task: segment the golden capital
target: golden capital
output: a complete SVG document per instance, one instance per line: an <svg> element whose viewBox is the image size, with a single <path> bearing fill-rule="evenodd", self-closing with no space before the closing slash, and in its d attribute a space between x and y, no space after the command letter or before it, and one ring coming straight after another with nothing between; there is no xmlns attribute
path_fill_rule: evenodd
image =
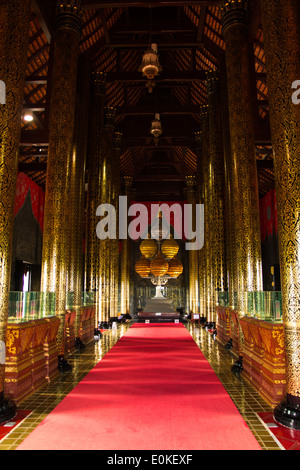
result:
<svg viewBox="0 0 300 470"><path fill-rule="evenodd" d="M106 91L106 74L103 72L98 72L94 71L92 74L92 85L93 93L98 96L104 96Z"/></svg>
<svg viewBox="0 0 300 470"><path fill-rule="evenodd" d="M105 110L105 116L106 120L105 125L106 126L114 127L115 125L116 113L116 108L112 107L106 107Z"/></svg>
<svg viewBox="0 0 300 470"><path fill-rule="evenodd" d="M195 141L197 142L201 142L202 140L202 132L200 131L198 131L194 133Z"/></svg>
<svg viewBox="0 0 300 470"><path fill-rule="evenodd" d="M221 7L222 20L223 24L223 31L233 25L242 25L247 27L248 23L248 4L247 0L223 0Z"/></svg>
<svg viewBox="0 0 300 470"><path fill-rule="evenodd" d="M120 132L115 132L114 137L114 147L116 150L120 150L121 149L122 137L122 133Z"/></svg>
<svg viewBox="0 0 300 470"><path fill-rule="evenodd" d="M132 186L133 177L131 176L124 176L123 178L124 186L126 191L130 191L130 190Z"/></svg>
<svg viewBox="0 0 300 470"><path fill-rule="evenodd" d="M72 30L78 32L80 35L81 29L81 0L57 0L56 15L56 23L55 27L56 31L61 30Z"/></svg>
<svg viewBox="0 0 300 470"><path fill-rule="evenodd" d="M202 126L206 124L208 121L208 115L209 117L208 110L208 105L204 105L200 107L200 121Z"/></svg>
<svg viewBox="0 0 300 470"><path fill-rule="evenodd" d="M206 72L206 82L207 90L208 94L216 92L218 87L219 79L219 75L218 71L214 70L211 70Z"/></svg>
<svg viewBox="0 0 300 470"><path fill-rule="evenodd" d="M196 177L194 175L190 175L185 177L186 181L186 187L187 191L194 191L196 186Z"/></svg>

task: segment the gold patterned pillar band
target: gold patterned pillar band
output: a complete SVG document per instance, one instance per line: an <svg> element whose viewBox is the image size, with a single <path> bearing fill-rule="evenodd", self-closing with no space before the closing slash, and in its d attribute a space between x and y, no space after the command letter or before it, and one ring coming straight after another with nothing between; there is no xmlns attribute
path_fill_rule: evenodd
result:
<svg viewBox="0 0 300 470"><path fill-rule="evenodd" d="M249 42L248 37L247 2L243 0L229 0L223 2L222 14L223 24L223 31L226 47L226 61L231 147L232 189L233 205L236 212L234 218L238 221L235 242L235 252L239 265L238 292L238 308L241 316L244 312L244 304L245 292L262 290L261 240L260 233L259 202L254 133L253 110L253 90Z"/></svg>
<svg viewBox="0 0 300 470"><path fill-rule="evenodd" d="M121 313L126 315L130 315L130 240L127 238L122 240L121 245L120 275L121 301ZM124 194L127 198L127 214L130 203L131 198L132 176L126 176L123 178L124 190Z"/></svg>
<svg viewBox="0 0 300 470"><path fill-rule="evenodd" d="M5 350L10 282L14 214L20 136L22 107L24 95L25 74L27 61L27 51L29 34L30 14L30 1L7 0L0 3L0 79L5 83L6 93L6 104L0 104L0 195L1 199L0 210L0 306L0 348L5 357ZM4 386L5 361L0 360L0 404Z"/></svg>
<svg viewBox="0 0 300 470"><path fill-rule="evenodd" d="M189 308L190 312L195 314L199 313L199 292L198 269L198 250L189 250L188 254L189 260ZM192 206L193 222L195 222L196 218L196 180L195 176L186 176L186 184L187 202ZM193 232L197 228L193 225Z"/></svg>
<svg viewBox="0 0 300 470"><path fill-rule="evenodd" d="M210 171L209 163L210 161L210 149L209 126L209 119L208 106L206 105L201 107L200 112L200 117L202 136L202 171L203 185L201 193L202 193L202 202L204 205L205 217L204 224L205 222L204 237L204 246L201 251L201 259L202 265L199 269L204 271L204 306L205 310L203 314L207 319L207 321L213 321L214 313L213 309L211 307L213 303L212 296L214 287L212 283L212 258L213 254L211 248L211 232L210 228L211 224L210 219L211 214L208 209L209 193Z"/></svg>
<svg viewBox="0 0 300 470"><path fill-rule="evenodd" d="M68 239L70 227L69 222L71 217L70 194L68 175L73 149L74 123L76 99L77 70L80 36L80 2L75 1L58 1L56 21L55 40L53 66L53 82L51 95L49 129L49 149L47 165L47 175L45 205L45 216L43 242L42 265L41 290L45 292L55 292L56 300L56 314L60 319L60 325L57 337L58 351L59 356L64 356L64 335L66 300L66 285L68 273Z"/></svg>
<svg viewBox="0 0 300 470"><path fill-rule="evenodd" d="M101 203L101 173L102 149L102 141L104 129L104 108L106 88L106 78L105 74L98 72L93 72L92 76L89 120L88 143L87 165L88 175L88 185L86 219L85 248L85 261L84 288L85 292L94 292L95 309L95 323L97 328L100 315L101 298L100 277L100 242L97 236L96 231L98 220L96 213L97 208Z"/></svg>
<svg viewBox="0 0 300 470"><path fill-rule="evenodd" d="M102 146L101 177L101 204L112 204L113 186L113 164L114 140L116 109L112 107L107 107L105 114L105 122ZM100 269L101 299L100 322L108 323L110 319L110 315L114 314L110 310L110 285L111 259L112 250L111 241L108 236L105 240L100 240Z"/></svg>
<svg viewBox="0 0 300 470"><path fill-rule="evenodd" d="M208 99L209 129L210 149L208 193L207 209L211 215L210 220L210 226L212 258L212 282L213 286L212 299L213 302L212 309L215 315L215 308L218 300L217 295L218 291L224 292L227 288L226 256L225 247L225 186L224 163L224 156L222 132L219 81L219 77L218 73L214 71L207 72L207 82L206 80Z"/></svg>
<svg viewBox="0 0 300 470"><path fill-rule="evenodd" d="M234 250L235 246L234 242L235 238L235 225L237 222L234 216L234 212L232 192L231 163L231 151L230 130L228 104L227 81L225 57L220 63L220 101L222 117L222 132L223 138L224 160L225 184L226 189L225 194L225 220L226 225L225 229L226 247L227 270L229 297L229 306L234 309L236 306L236 280L238 271L237 260Z"/></svg>
<svg viewBox="0 0 300 470"><path fill-rule="evenodd" d="M197 169L196 173L197 191L196 198L198 204L204 204L204 198L203 194L204 190L203 160L203 146L202 131L195 132L195 148L197 159ZM201 316L205 316L205 290L205 250L204 246L198 251L198 269L199 291L199 311Z"/></svg>
<svg viewBox="0 0 300 470"><path fill-rule="evenodd" d="M287 398L287 402L293 406L300 407L300 275L300 180L299 176L300 160L300 105L292 99L294 81L300 80L300 32L299 28L300 14L299 2L295 0L263 0L261 4L262 20L266 61L270 109L270 118L274 159L278 220L278 227L283 313L283 319L285 331ZM296 429L300 429L299 411L292 408L287 411L291 419L295 418L293 425ZM289 425L289 419L285 422L286 416L282 416L283 424Z"/></svg>
<svg viewBox="0 0 300 470"><path fill-rule="evenodd" d="M118 225L117 223L116 238L110 241L111 247L111 285L110 308L110 314L111 318L117 318L119 311L119 236ZM119 219L119 209L120 183L121 185L120 176L120 160L121 150L122 134L119 132L115 132L114 139L113 164L112 167L112 204L116 210L117 222Z"/></svg>
<svg viewBox="0 0 300 470"><path fill-rule="evenodd" d="M83 246L85 214L85 181L88 127L88 119L90 88L90 65L87 59L80 57L78 67L78 71L74 136L73 150L68 173L69 175L69 184L70 210L68 246L69 252L68 258L67 299L70 295L71 307L76 311L76 315L74 324L76 341L78 345L80 333L81 302L83 287L82 277L83 269Z"/></svg>

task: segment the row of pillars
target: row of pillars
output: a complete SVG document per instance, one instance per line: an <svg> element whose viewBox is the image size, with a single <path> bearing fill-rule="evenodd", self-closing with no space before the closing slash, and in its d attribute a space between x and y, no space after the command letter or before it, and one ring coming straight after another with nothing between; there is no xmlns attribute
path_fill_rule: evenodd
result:
<svg viewBox="0 0 300 470"><path fill-rule="evenodd" d="M201 144L201 167L198 171L200 200L211 207L206 213L206 245L204 251L190 264L199 263L194 272L207 273L198 279L208 305L213 305L216 287L221 290L228 284L230 293L237 292L238 310L243 311L243 292L262 289L258 196L254 136L252 64L248 38L247 5L245 0L228 0L222 5L223 30L226 46L226 93L223 79L219 80L215 75L208 77L208 108L202 109ZM79 279L84 269L80 259L82 235L84 228L82 224L85 165L91 165L89 176L89 197L87 223L91 229L97 196L103 202L114 202L120 188L119 175L113 173L114 165L118 161L119 143L114 147L114 110L110 109L106 115L101 111L104 101L95 79L95 95L89 111L84 106L86 102L83 97L76 108L80 33L80 2L76 0L59 2L55 33L52 87L49 126L49 141L41 290L56 292L56 311L61 320L58 342L60 356L64 361L63 333L66 293L72 289L79 310ZM269 95L272 139L274 151L276 187L278 206L280 252L284 325L287 362L287 398L276 410L276 419L290 426L300 424L300 358L298 352L300 344L300 266L299 176L300 108L291 101L291 85L300 75L299 5L297 0L260 0L263 27ZM11 262L14 203L18 162L22 105L23 100L30 13L30 0L3 0L0 5L0 57L0 75L6 84L7 102L0 110L0 186L1 190L0 259L1 264L0 303L0 410L4 412L8 406L4 396L5 347ZM116 297L107 293L116 292L117 279L115 247L104 241L99 248L92 249L90 239L87 244L87 262L93 275L85 275L87 289L95 289L98 308L97 319L107 320L112 310L115 314ZM128 301L128 278L121 274L120 283L124 293L124 306ZM224 210L229 223L224 231ZM84 112L76 112L81 106ZM124 255L124 263L130 262Z"/></svg>
<svg viewBox="0 0 300 470"><path fill-rule="evenodd" d="M223 32L226 48L219 72L209 71L206 80L208 104L201 108L201 129L195 134L198 168L194 186L190 185L193 196L188 196L188 201L196 201L205 205L205 244L196 257L196 253L189 254L190 282L189 300L191 311L201 314L211 321L215 320L216 295L218 291L229 291L230 304L242 316L246 313L244 292L263 291L258 182L255 147L256 91L252 46L249 36L247 1L228 0L221 5ZM275 419L286 426L300 429L300 188L299 167L300 161L300 107L292 102L292 83L300 78L300 6L298 0L261 0L259 4L263 28L270 112L270 121L274 160L275 182L277 200L279 249L285 338L287 397L274 411ZM239 351L242 356L242 340Z"/></svg>
<svg viewBox="0 0 300 470"><path fill-rule="evenodd" d="M96 307L95 326L107 323L118 316L119 254L119 240L100 240L96 233L96 226L99 220L95 213L100 203L112 204L118 211L118 202L121 189L120 170L121 134L115 131L116 109L105 107L106 82L105 74L92 72L88 60L79 56L81 31L80 0L65 0L57 2L56 22L52 46L53 54L51 99L49 117L49 149L48 153L41 277L41 292L55 292L56 304L56 316L61 319L57 336L58 356L58 369L70 370L71 366L65 357L65 317L68 293L73 294L73 307L76 311L75 325L76 345L84 348L79 336L82 301L82 291L93 292ZM14 210L23 101L31 6L31 0L4 0L0 5L0 76L6 85L6 105L0 106L0 184L1 192L0 215L0 369L0 422L10 418L16 407L4 397L6 339L10 282ZM129 313L129 295L127 291L129 259L129 247L122 248L121 281L126 288L122 294L124 313ZM125 192L130 193L130 178L125 183ZM85 197L86 173L88 177L87 201ZM83 256L83 241L85 237L85 256Z"/></svg>

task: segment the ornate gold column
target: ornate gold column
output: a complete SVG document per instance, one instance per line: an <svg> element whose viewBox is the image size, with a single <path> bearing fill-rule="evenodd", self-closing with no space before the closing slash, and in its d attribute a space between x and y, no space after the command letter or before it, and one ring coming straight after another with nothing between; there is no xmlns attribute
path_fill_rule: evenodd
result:
<svg viewBox="0 0 300 470"><path fill-rule="evenodd" d="M223 20L223 31L226 47L226 62L231 146L232 190L233 206L235 210L235 220L238 221L235 242L235 255L238 261L239 270L238 287L238 309L241 315L244 313L244 301L245 291L262 291L261 240L260 234L259 203L253 117L253 95L250 53L248 38L247 1L242 0L225 0L223 4L222 12Z"/></svg>
<svg viewBox="0 0 300 470"><path fill-rule="evenodd" d="M228 279L229 301L229 306L234 309L236 306L236 283L238 268L237 261L234 250L235 246L234 242L235 236L235 226L237 222L234 217L234 213L232 189L232 179L231 174L232 170L231 165L231 151L230 130L228 105L227 82L225 56L220 65L220 87L222 123L223 146L224 154L225 188L226 186L225 197L225 224L226 252Z"/></svg>
<svg viewBox="0 0 300 470"><path fill-rule="evenodd" d="M0 297L0 423L10 419L17 413L14 405L4 397L5 361L8 309L10 282L14 213L14 209L18 163L22 108L24 93L24 88L30 20L30 8L31 2L27 0L21 2L16 0L1 1L0 8L0 79L5 83L6 91L6 104L0 104L0 196L1 200L0 209Z"/></svg>
<svg viewBox="0 0 300 470"><path fill-rule="evenodd" d="M224 163L224 155L222 133L219 81L218 72L210 71L207 74L208 111L209 117L209 132L210 148L209 171L208 205L207 209L212 216L210 219L211 249L213 254L212 259L212 283L213 287L212 298L213 303L212 308L214 315L214 322L216 319L216 307L218 299L218 291L223 292L227 290L225 238L225 186Z"/></svg>
<svg viewBox="0 0 300 470"><path fill-rule="evenodd" d="M130 240L127 238L122 240L121 255L120 277L121 289L121 313L129 318L130 314ZM123 178L124 184L124 194L127 198L127 215L128 213L128 208L130 204L131 198L132 176L126 176Z"/></svg>
<svg viewBox="0 0 300 470"><path fill-rule="evenodd" d="M196 176L197 184L197 196L196 196L198 204L204 204L204 183L203 160L203 144L202 131L195 132L195 147L197 158L197 172ZM199 250L198 255L198 269L199 291L199 311L201 316L205 316L206 309L205 272L206 274L205 263L205 239L204 241L204 246Z"/></svg>
<svg viewBox="0 0 300 470"><path fill-rule="evenodd" d="M108 107L105 114L105 121L103 138L102 149L103 154L101 164L101 204L112 204L113 184L113 151L115 122L116 112L116 108ZM110 319L110 291L111 256L112 253L111 240L107 238L100 241L100 270L101 298L100 321L105 327L107 325Z"/></svg>
<svg viewBox="0 0 300 470"><path fill-rule="evenodd" d="M58 370L70 370L71 366L64 357L64 337L66 298L66 285L68 273L68 260L69 252L68 248L69 222L71 218L71 208L69 202L69 189L68 171L72 157L76 98L77 68L81 26L80 9L80 2L75 0L58 2L55 30L55 44L53 68L53 77L50 109L49 132L49 149L47 165L47 176L45 202L45 216L43 242L41 286L41 292L54 292L56 297L56 315L61 319L57 337L58 351Z"/></svg>
<svg viewBox="0 0 300 470"><path fill-rule="evenodd" d="M261 8L267 71L267 81L269 93L270 115L274 160L278 217L278 228L284 329L285 333L285 341L287 394L286 398L275 410L274 415L276 420L286 426L300 430L300 360L299 356L300 342L300 188L299 170L300 166L300 106L292 102L293 82L300 79L300 9L298 0L264 0L261 4Z"/></svg>
<svg viewBox="0 0 300 470"><path fill-rule="evenodd" d="M203 177L202 200L203 205L204 203L205 219L204 242L204 246L202 249L203 253L201 256L203 265L199 268L204 270L204 309L205 307L204 315L209 323L214 320L214 309L212 308L213 302L213 293L214 287L212 283L213 277L212 267L213 263L212 258L213 254L211 248L211 214L209 210L209 195L210 173L210 149L209 126L209 121L208 106L201 106L200 113L202 136L202 173Z"/></svg>
<svg viewBox="0 0 300 470"><path fill-rule="evenodd" d="M121 148L122 134L118 132L115 132L114 139L113 164L112 167L112 204L116 210L116 218L117 222L116 233L117 238L110 241L111 247L111 284L110 307L110 314L111 320L117 319L119 311L119 232L118 228L119 210L119 206L120 186L121 182L120 177L120 162Z"/></svg>
<svg viewBox="0 0 300 470"><path fill-rule="evenodd" d="M97 72L93 72L92 76L89 120L88 143L87 165L88 175L88 188L86 218L85 249L85 259L84 290L87 292L93 292L96 310L95 315L95 326L97 329L100 316L101 298L100 275L100 242L97 236L96 231L98 220L96 213L97 208L101 203L101 181L102 141L104 129L104 111L106 84L105 81L105 74Z"/></svg>
<svg viewBox="0 0 300 470"><path fill-rule="evenodd" d="M189 250L188 254L189 260L189 309L191 313L199 314L199 307L198 303L199 299L199 295L198 290L199 290L198 271L198 250ZM186 186L187 200L188 204L192 205L193 221L193 232L196 228L195 224L196 216L196 180L195 176L186 176Z"/></svg>
<svg viewBox="0 0 300 470"><path fill-rule="evenodd" d="M81 302L83 286L83 246L85 215L85 180L88 130L88 119L90 88L90 62L80 57L78 67L78 72L74 140L72 156L70 160L68 187L70 188L68 193L70 208L68 225L70 230L68 239L69 259L67 286L67 294L72 296L72 304L71 308L76 311L76 315L74 323L75 335L75 344L76 348L82 348L83 344L80 337Z"/></svg>

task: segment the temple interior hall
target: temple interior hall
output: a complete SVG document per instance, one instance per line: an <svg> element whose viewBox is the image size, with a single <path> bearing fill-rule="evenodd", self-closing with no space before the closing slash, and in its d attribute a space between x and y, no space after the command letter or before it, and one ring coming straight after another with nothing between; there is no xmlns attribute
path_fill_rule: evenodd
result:
<svg viewBox="0 0 300 470"><path fill-rule="evenodd" d="M121 451L278 450L300 450L300 4L298 0L110 0L2 0L0 8L0 450L76 450Z"/></svg>

